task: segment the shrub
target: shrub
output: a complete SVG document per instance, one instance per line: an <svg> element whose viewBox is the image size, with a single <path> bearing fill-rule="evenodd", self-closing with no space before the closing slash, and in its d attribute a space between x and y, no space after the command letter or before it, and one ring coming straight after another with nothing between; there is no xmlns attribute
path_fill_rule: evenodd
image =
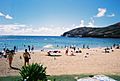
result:
<svg viewBox="0 0 120 81"><path fill-rule="evenodd" d="M27 66L23 66L20 71L20 73L22 77L22 81L39 81L37 80L43 81L47 81L46 71L46 67L42 67L44 66L41 64L34 63L32 64Z"/></svg>

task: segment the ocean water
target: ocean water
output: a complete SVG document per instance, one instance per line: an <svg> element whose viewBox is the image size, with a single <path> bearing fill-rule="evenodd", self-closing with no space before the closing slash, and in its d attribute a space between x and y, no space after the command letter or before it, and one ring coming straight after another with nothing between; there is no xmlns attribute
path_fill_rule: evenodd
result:
<svg viewBox="0 0 120 81"><path fill-rule="evenodd" d="M15 46L19 49L17 50L24 50L26 47L27 49L29 44L30 46L34 45L35 50L47 49L52 48L54 49L63 48L66 46L72 46L81 47L84 45L82 44L89 45L90 48L99 47L105 47L112 46L114 44L120 44L120 39L112 38L71 38L67 37L55 36L0 36L0 51L3 50L4 46L5 47L9 49L13 49L14 45Z"/></svg>

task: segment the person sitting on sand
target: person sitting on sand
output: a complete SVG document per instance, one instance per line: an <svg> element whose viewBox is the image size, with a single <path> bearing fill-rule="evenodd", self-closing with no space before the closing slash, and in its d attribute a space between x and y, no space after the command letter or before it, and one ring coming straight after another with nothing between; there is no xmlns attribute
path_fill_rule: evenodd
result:
<svg viewBox="0 0 120 81"><path fill-rule="evenodd" d="M12 63L14 55L15 54L14 50L12 50L8 52L7 56L9 63L9 67L12 68Z"/></svg>
<svg viewBox="0 0 120 81"><path fill-rule="evenodd" d="M26 62L29 66L29 63L30 55L27 51L27 49L25 49L25 53L23 53L24 61L24 66L26 66Z"/></svg>
<svg viewBox="0 0 120 81"><path fill-rule="evenodd" d="M71 51L71 55L69 56L75 56L73 52L74 51Z"/></svg>

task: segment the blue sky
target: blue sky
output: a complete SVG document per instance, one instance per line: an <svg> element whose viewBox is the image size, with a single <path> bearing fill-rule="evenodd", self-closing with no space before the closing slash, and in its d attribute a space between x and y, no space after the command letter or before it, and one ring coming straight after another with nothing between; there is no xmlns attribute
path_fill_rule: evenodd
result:
<svg viewBox="0 0 120 81"><path fill-rule="evenodd" d="M120 6L120 0L0 0L0 34L7 35L60 35L64 32L74 28L86 26L98 27L99 26L106 26L111 24L116 23L120 21L120 9L119 4Z"/></svg>

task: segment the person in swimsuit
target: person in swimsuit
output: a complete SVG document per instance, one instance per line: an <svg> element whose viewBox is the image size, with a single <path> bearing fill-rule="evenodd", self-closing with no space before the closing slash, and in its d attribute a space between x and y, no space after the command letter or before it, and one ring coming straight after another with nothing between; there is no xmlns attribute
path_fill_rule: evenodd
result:
<svg viewBox="0 0 120 81"><path fill-rule="evenodd" d="M69 52L68 47L65 52L66 55L68 55L68 50Z"/></svg>
<svg viewBox="0 0 120 81"><path fill-rule="evenodd" d="M9 63L9 67L12 68L12 63L14 55L15 54L14 50L12 50L7 53L8 58L7 56Z"/></svg>
<svg viewBox="0 0 120 81"><path fill-rule="evenodd" d="M27 50L26 48L24 54L23 52L24 62L24 66L26 66L26 62L28 66L29 64L30 55L27 51Z"/></svg>

